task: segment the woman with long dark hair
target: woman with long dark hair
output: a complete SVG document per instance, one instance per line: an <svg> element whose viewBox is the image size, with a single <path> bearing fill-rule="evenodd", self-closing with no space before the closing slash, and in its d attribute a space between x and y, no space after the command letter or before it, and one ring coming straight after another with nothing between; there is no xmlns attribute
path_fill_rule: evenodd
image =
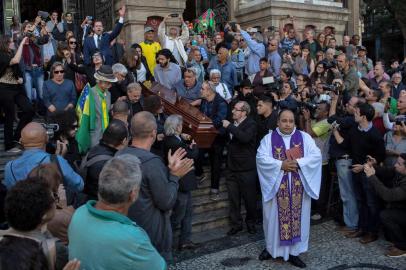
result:
<svg viewBox="0 0 406 270"><path fill-rule="evenodd" d="M26 95L23 83L23 74L19 68L19 64L22 56L23 45L27 42L28 38L24 37L15 54L12 50L14 47L14 40L9 36L0 36L0 104L0 108L2 108L5 116L4 127L4 132L5 150L9 152L19 152L22 150L15 147L20 138L22 128L28 123L31 122L34 112L31 104ZM13 137L13 124L15 116L15 105L17 104L21 110L20 119Z"/></svg>
<svg viewBox="0 0 406 270"><path fill-rule="evenodd" d="M144 81L151 80L153 76L152 75L147 65L146 66L142 60L142 58L135 48L131 48L127 50L126 51L121 61L121 62L128 70L133 75L136 82L143 83Z"/></svg>

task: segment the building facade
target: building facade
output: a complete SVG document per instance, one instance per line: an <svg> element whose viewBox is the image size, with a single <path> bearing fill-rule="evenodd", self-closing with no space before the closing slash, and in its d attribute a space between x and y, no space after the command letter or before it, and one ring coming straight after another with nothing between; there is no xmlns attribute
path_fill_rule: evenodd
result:
<svg viewBox="0 0 406 270"><path fill-rule="evenodd" d="M123 4L127 5L127 15L125 19L125 26L121 37L126 40L127 44L142 41L143 37L143 30L146 25L156 27L164 16L173 13L184 14L185 19L192 19L197 17L208 8L214 9L217 15L216 20L221 24L227 21L236 21L244 27L253 26L267 27L272 26L278 29L279 19L288 16L295 16L298 20L297 30L301 31L307 27L313 27L318 32L322 31L325 26L334 26L338 41L343 34L360 34L359 21L359 0L201 0L118 0L114 1L110 0L1 0L3 10L3 31L8 29L12 15L20 15L22 20L34 18L37 10L56 10L60 12L72 11L78 24L88 15L92 16L103 21L106 30L111 29L116 18L115 13Z"/></svg>

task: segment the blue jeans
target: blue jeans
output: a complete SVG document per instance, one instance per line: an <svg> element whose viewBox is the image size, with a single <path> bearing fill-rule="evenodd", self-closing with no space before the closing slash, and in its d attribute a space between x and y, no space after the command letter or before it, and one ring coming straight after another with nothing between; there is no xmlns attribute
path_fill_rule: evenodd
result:
<svg viewBox="0 0 406 270"><path fill-rule="evenodd" d="M37 100L43 100L43 90L44 76L44 72L42 68L40 67L34 67L30 70L25 70L24 76L25 82L25 89L27 96L31 102ZM33 88L37 89L35 90L37 91L33 91Z"/></svg>
<svg viewBox="0 0 406 270"><path fill-rule="evenodd" d="M181 229L179 241L179 245L190 241L190 239L192 228L192 205L191 192L183 192L179 191L175 205L172 212L171 219L172 229L175 230L180 225Z"/></svg>
<svg viewBox="0 0 406 270"><path fill-rule="evenodd" d="M335 161L335 163L339 185L341 199L343 203L343 212L344 222L348 228L353 229L358 229L359 214L356 197L355 193L354 186L352 179L352 172L349 168L352 164L352 159L340 159Z"/></svg>

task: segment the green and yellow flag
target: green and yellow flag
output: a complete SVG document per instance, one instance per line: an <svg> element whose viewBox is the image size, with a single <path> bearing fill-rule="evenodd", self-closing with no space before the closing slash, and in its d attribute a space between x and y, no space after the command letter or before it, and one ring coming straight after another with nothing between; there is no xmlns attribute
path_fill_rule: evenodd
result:
<svg viewBox="0 0 406 270"><path fill-rule="evenodd" d="M194 31L197 33L215 32L215 14L212 9L208 9L198 18L195 21L195 27Z"/></svg>
<svg viewBox="0 0 406 270"><path fill-rule="evenodd" d="M80 153L86 153L90 147L91 144L90 131L95 129L95 119L96 121L95 112L95 104L93 95L89 83L84 88L81 94L77 103L76 110L77 115L79 123L79 127L76 135L76 139L78 143Z"/></svg>

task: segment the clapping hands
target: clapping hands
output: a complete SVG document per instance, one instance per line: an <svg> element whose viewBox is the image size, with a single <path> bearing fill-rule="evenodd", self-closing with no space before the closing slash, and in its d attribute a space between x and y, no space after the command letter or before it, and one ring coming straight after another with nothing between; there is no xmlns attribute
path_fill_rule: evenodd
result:
<svg viewBox="0 0 406 270"><path fill-rule="evenodd" d="M169 150L168 155L168 167L170 171L171 174L176 176L180 178L187 174L187 173L193 169L193 163L194 163L193 159L189 159L185 157L187 153L185 149L181 148L179 148L172 154L172 150Z"/></svg>

